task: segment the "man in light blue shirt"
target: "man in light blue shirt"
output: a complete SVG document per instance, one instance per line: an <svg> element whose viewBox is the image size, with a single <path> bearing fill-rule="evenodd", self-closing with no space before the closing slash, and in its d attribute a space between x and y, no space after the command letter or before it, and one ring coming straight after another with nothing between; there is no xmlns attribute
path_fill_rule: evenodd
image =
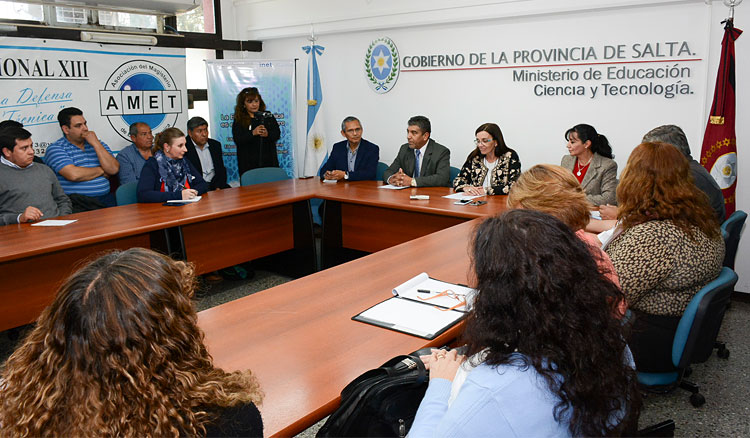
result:
<svg viewBox="0 0 750 438"><path fill-rule="evenodd" d="M119 171L119 178L120 184L125 184L138 181L143 167L146 162L152 155L153 139L154 139L151 128L145 122L136 122L130 125L129 132L132 144L120 151L117 156L117 160L120 166Z"/></svg>
<svg viewBox="0 0 750 438"><path fill-rule="evenodd" d="M45 162L56 173L62 187L66 194L79 194L94 198L106 206L116 206L115 198L110 191L109 178L119 172L119 164L106 144L100 141L95 132L88 130L87 123L81 110L72 106L59 111L58 118L64 136L48 146L45 156Z"/></svg>

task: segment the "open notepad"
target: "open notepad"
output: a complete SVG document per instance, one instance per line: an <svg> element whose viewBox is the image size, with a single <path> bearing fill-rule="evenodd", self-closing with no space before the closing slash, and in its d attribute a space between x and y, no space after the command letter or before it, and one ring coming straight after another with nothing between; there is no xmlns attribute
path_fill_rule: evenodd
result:
<svg viewBox="0 0 750 438"><path fill-rule="evenodd" d="M393 289L394 296L365 310L352 318L354 320L421 337L427 339L433 339L463 319L471 305L476 291L466 286L445 282L431 278L425 273L421 273Z"/></svg>

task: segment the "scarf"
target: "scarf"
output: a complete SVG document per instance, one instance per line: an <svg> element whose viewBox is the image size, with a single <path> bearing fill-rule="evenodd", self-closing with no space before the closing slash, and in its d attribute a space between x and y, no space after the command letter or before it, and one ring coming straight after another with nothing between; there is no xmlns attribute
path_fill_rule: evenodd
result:
<svg viewBox="0 0 750 438"><path fill-rule="evenodd" d="M190 172L189 167L184 159L172 159L166 156L162 151L158 151L155 155L158 167L160 178L164 185L164 192L177 192L181 191L187 187L187 183L194 179Z"/></svg>

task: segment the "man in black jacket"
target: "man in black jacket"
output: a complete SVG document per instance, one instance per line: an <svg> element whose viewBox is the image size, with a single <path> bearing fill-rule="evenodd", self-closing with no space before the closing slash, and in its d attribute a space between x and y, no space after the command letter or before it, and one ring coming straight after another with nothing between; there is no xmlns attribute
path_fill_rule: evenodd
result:
<svg viewBox="0 0 750 438"><path fill-rule="evenodd" d="M208 122L201 117L192 117L187 124L188 135L186 138L186 145L187 151L185 157L201 172L204 180L209 183L209 190L223 189L231 187L227 184L227 175L223 160L222 146L218 141L208 138Z"/></svg>

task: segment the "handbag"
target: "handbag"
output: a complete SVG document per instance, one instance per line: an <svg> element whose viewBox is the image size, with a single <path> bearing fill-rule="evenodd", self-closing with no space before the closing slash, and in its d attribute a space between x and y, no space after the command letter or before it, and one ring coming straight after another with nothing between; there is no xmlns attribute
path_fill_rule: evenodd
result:
<svg viewBox="0 0 750 438"><path fill-rule="evenodd" d="M430 347L407 355L400 355L391 359L378 368L367 371L348 384L341 392L341 402L339 407L318 431L316 437L405 437L414 420L418 408L428 386L429 374L419 356L430 354Z"/></svg>

